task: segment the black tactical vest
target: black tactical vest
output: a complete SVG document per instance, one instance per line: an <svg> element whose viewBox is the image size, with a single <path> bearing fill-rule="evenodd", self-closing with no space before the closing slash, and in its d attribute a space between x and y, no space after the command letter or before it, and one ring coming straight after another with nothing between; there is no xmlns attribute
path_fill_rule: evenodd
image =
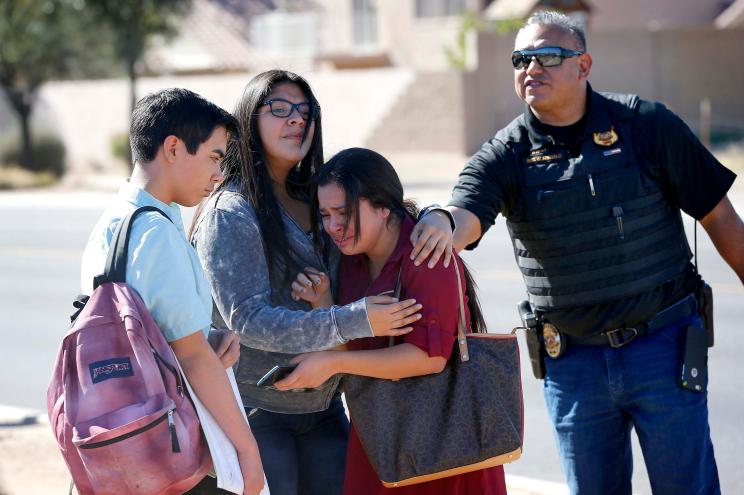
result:
<svg viewBox="0 0 744 495"><path fill-rule="evenodd" d="M687 268L691 254L684 232L680 211L664 198L660 184L650 178L634 149L632 138L632 124L639 99L630 95L600 95L594 92L587 127L586 139L580 145L580 152L574 157L559 143L536 143L524 125L512 127L514 133L508 143L520 159L519 170L520 189L514 211L507 219L516 259L526 284L530 301L537 310L546 311L608 302L648 291L680 275Z"/></svg>

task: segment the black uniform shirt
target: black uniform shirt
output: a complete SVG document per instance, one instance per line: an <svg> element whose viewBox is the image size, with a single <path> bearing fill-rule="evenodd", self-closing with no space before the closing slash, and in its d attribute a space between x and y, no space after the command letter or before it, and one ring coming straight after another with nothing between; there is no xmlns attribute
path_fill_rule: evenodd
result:
<svg viewBox="0 0 744 495"><path fill-rule="evenodd" d="M633 139L635 155L643 158L646 165L646 173L662 185L666 198L674 205L698 221L711 211L725 195L736 176L713 157L681 119L661 104L641 100L635 120ZM519 156L497 136L484 144L470 160L461 173L454 189L450 205L466 209L478 217L483 234L491 227L499 213L508 218L517 203L519 195L518 168L524 161L526 156ZM695 283L691 265L686 273L650 291L627 298L584 307L555 310L545 314L545 318L569 333L577 335L594 335L604 330L636 324L650 319L660 310L690 293ZM591 138L592 132L599 130L589 128L597 113L604 110L603 97L588 87L587 112L577 124L560 128L542 124L526 106L524 119L515 119L509 126L524 126L529 134L551 142L562 143L567 152L576 155L583 139ZM477 240L468 249L478 246Z"/></svg>

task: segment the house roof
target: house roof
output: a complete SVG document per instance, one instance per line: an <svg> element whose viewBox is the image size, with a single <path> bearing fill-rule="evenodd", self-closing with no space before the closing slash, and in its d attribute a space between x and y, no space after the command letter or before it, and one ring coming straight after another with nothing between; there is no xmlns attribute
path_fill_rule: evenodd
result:
<svg viewBox="0 0 744 495"><path fill-rule="evenodd" d="M206 73L244 71L250 71L266 64L266 55L250 43L250 26L252 17L277 12L292 13L318 10L318 3L314 0L193 0L191 9L180 25L178 35L173 39L167 40L162 38L155 40L145 56L146 73Z"/></svg>
<svg viewBox="0 0 744 495"><path fill-rule="evenodd" d="M189 73L251 70L252 49L248 40L248 22L241 16L236 16L217 1L205 0L193 0L191 10L182 23L177 36L170 40L158 39L149 50L145 58L145 65L149 72L162 73Z"/></svg>

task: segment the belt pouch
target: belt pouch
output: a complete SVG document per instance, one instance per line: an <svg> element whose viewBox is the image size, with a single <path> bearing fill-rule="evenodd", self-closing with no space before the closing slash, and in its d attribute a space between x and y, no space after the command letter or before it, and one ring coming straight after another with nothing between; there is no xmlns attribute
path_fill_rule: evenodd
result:
<svg viewBox="0 0 744 495"><path fill-rule="evenodd" d="M685 330L685 338L680 369L680 376L679 385L683 388L696 392L704 392L706 388L707 378L707 361L708 335L705 328L694 325L688 325Z"/></svg>
<svg viewBox="0 0 744 495"><path fill-rule="evenodd" d="M545 353L540 341L539 326L537 327L527 328L525 335L530 360L533 374L538 379L543 379L545 375L544 353Z"/></svg>
<svg viewBox="0 0 744 495"><path fill-rule="evenodd" d="M708 347L713 347L714 343L714 332L713 309L713 297L712 288L704 281L700 279L696 292L696 296L703 325L707 332L707 343Z"/></svg>

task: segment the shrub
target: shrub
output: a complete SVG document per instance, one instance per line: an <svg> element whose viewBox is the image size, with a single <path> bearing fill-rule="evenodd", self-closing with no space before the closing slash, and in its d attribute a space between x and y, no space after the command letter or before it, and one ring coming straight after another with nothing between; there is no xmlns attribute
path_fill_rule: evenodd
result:
<svg viewBox="0 0 744 495"><path fill-rule="evenodd" d="M52 174L57 177L61 177L64 173L65 169L65 159L66 151L63 142L56 136L44 135L35 138L32 143L33 162L31 166L25 168L32 172L47 172ZM21 147L20 140L12 140L0 145L0 164L7 167L20 165Z"/></svg>
<svg viewBox="0 0 744 495"><path fill-rule="evenodd" d="M128 164L131 170L131 151L128 133L120 133L111 137L110 142L111 152L114 157L119 159Z"/></svg>
<svg viewBox="0 0 744 495"><path fill-rule="evenodd" d="M29 188L50 186L59 179L50 172L33 172L13 166L9 167L0 167L0 190L15 189L25 189Z"/></svg>

